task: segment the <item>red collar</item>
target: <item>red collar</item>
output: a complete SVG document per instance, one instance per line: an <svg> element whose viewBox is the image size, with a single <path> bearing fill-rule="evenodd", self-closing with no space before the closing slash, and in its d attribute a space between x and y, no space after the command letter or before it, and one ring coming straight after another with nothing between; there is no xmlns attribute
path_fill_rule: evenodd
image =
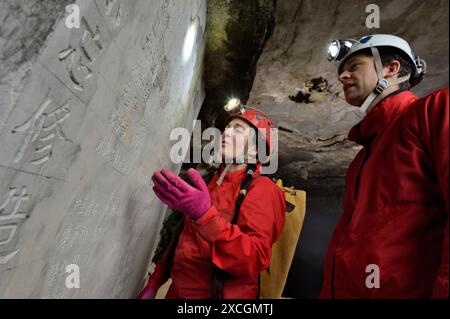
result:
<svg viewBox="0 0 450 319"><path fill-rule="evenodd" d="M397 91L385 98L368 113L361 122L354 126L350 131L348 135L348 139L362 145L369 144L373 139L377 135L381 132L393 121L404 112L409 105L414 101L418 99L418 97L408 90L404 91Z"/></svg>

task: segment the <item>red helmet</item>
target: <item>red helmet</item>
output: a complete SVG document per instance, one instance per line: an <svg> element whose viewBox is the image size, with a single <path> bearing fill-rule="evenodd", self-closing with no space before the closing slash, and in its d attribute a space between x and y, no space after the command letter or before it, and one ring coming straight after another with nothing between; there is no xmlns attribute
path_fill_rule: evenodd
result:
<svg viewBox="0 0 450 319"><path fill-rule="evenodd" d="M270 129L276 128L275 127L271 119L261 111L242 105L238 99L233 99L225 106L225 110L232 114L226 119L225 126L232 120L236 118L239 118L247 122L259 132L265 140L270 154L272 154L274 143L273 130Z"/></svg>

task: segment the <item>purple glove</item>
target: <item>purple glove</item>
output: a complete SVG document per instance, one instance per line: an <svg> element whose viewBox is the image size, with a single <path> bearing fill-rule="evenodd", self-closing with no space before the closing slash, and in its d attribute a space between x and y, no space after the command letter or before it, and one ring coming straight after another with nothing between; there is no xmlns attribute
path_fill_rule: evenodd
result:
<svg viewBox="0 0 450 319"><path fill-rule="evenodd" d="M154 288L147 286L138 294L137 299L154 299L156 294L156 292Z"/></svg>
<svg viewBox="0 0 450 319"><path fill-rule="evenodd" d="M172 209L176 210L183 213L191 218L195 220L204 215L211 206L211 200L207 186L204 181L199 172L192 168L186 171L193 186L190 185L174 173L167 169L155 172L152 177L154 184L153 190L160 200L166 204Z"/></svg>

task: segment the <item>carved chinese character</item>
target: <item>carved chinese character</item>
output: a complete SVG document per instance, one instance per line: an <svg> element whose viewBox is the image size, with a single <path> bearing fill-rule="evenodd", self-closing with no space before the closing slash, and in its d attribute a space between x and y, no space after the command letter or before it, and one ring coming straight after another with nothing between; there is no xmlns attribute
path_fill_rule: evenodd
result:
<svg viewBox="0 0 450 319"><path fill-rule="evenodd" d="M19 194L16 188L10 188L8 195L5 201L0 206L0 222L5 221L13 220L22 219L26 218L26 213L18 211L20 206L23 201L29 201L29 195L27 194L27 190L26 186L22 186L21 192ZM14 204L13 209L12 207L11 213L7 214L4 213L10 204Z"/></svg>
<svg viewBox="0 0 450 319"><path fill-rule="evenodd" d="M11 222L7 224L0 225L0 235L4 234L0 238L0 252L3 245L4 247L11 242L18 228L18 221L25 219L27 215L25 212L20 211L20 206L23 201L29 201L29 194L27 194L27 188L24 185L19 193L17 188L10 188L6 199L0 206L0 222ZM0 264L6 264L10 260L18 253L20 249L17 249L13 251L8 253L0 253ZM8 236L4 236L5 233Z"/></svg>
<svg viewBox="0 0 450 319"><path fill-rule="evenodd" d="M31 164L40 165L46 162L51 158L54 141L56 137L58 137L63 140L68 140L62 130L61 125L70 115L70 111L69 100L51 112L47 112L47 108L52 104L52 100L48 97L38 108L34 114L25 122L15 127L12 131L13 134L18 133L25 133L26 137L14 159L14 163L18 163L22 159L27 148L32 145L35 147L34 152L36 156L31 162Z"/></svg>
<svg viewBox="0 0 450 319"><path fill-rule="evenodd" d="M59 52L58 57L61 62L66 61L68 66L66 66L69 77L75 89L79 91L83 91L86 85L86 81L93 76L93 72L91 68L92 63L95 61L95 56L99 53L97 52L104 50L100 41L100 34L99 27L96 26L95 31L89 24L86 19L82 16L81 23L83 31L79 43L75 48L70 45L65 49Z"/></svg>

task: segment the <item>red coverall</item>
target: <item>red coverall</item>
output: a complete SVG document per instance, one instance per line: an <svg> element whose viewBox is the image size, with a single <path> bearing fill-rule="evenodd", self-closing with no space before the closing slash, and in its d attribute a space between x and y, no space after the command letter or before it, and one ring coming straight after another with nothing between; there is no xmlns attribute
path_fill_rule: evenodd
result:
<svg viewBox="0 0 450 319"><path fill-rule="evenodd" d="M448 297L448 223L449 201L449 102L448 89L443 89L419 100L408 90L387 97L366 116L360 124L351 129L348 138L364 146L349 167L346 178L346 189L344 197L344 213L337 225L330 243L324 265L324 279L320 297L325 298L407 298ZM365 268L370 264L376 264L379 268L380 287L368 289L365 279L374 272Z"/></svg>
<svg viewBox="0 0 450 319"><path fill-rule="evenodd" d="M185 218L184 228L181 234L176 248L171 277L173 281L166 297L179 299L210 298L211 288L211 271L214 264L232 275L224 284L223 297L227 299L256 298L258 289L258 274L269 266L271 258L271 248L282 232L285 221L285 197L283 191L267 177L255 175L241 206L236 226L229 223L234 215L235 203L240 189L240 185L246 174L246 169L235 172L228 172L220 186L215 183L221 173L215 175L208 186L213 205L202 217L195 221ZM157 289L169 279L163 274L166 266L166 255L162 256L150 278L148 285Z"/></svg>

